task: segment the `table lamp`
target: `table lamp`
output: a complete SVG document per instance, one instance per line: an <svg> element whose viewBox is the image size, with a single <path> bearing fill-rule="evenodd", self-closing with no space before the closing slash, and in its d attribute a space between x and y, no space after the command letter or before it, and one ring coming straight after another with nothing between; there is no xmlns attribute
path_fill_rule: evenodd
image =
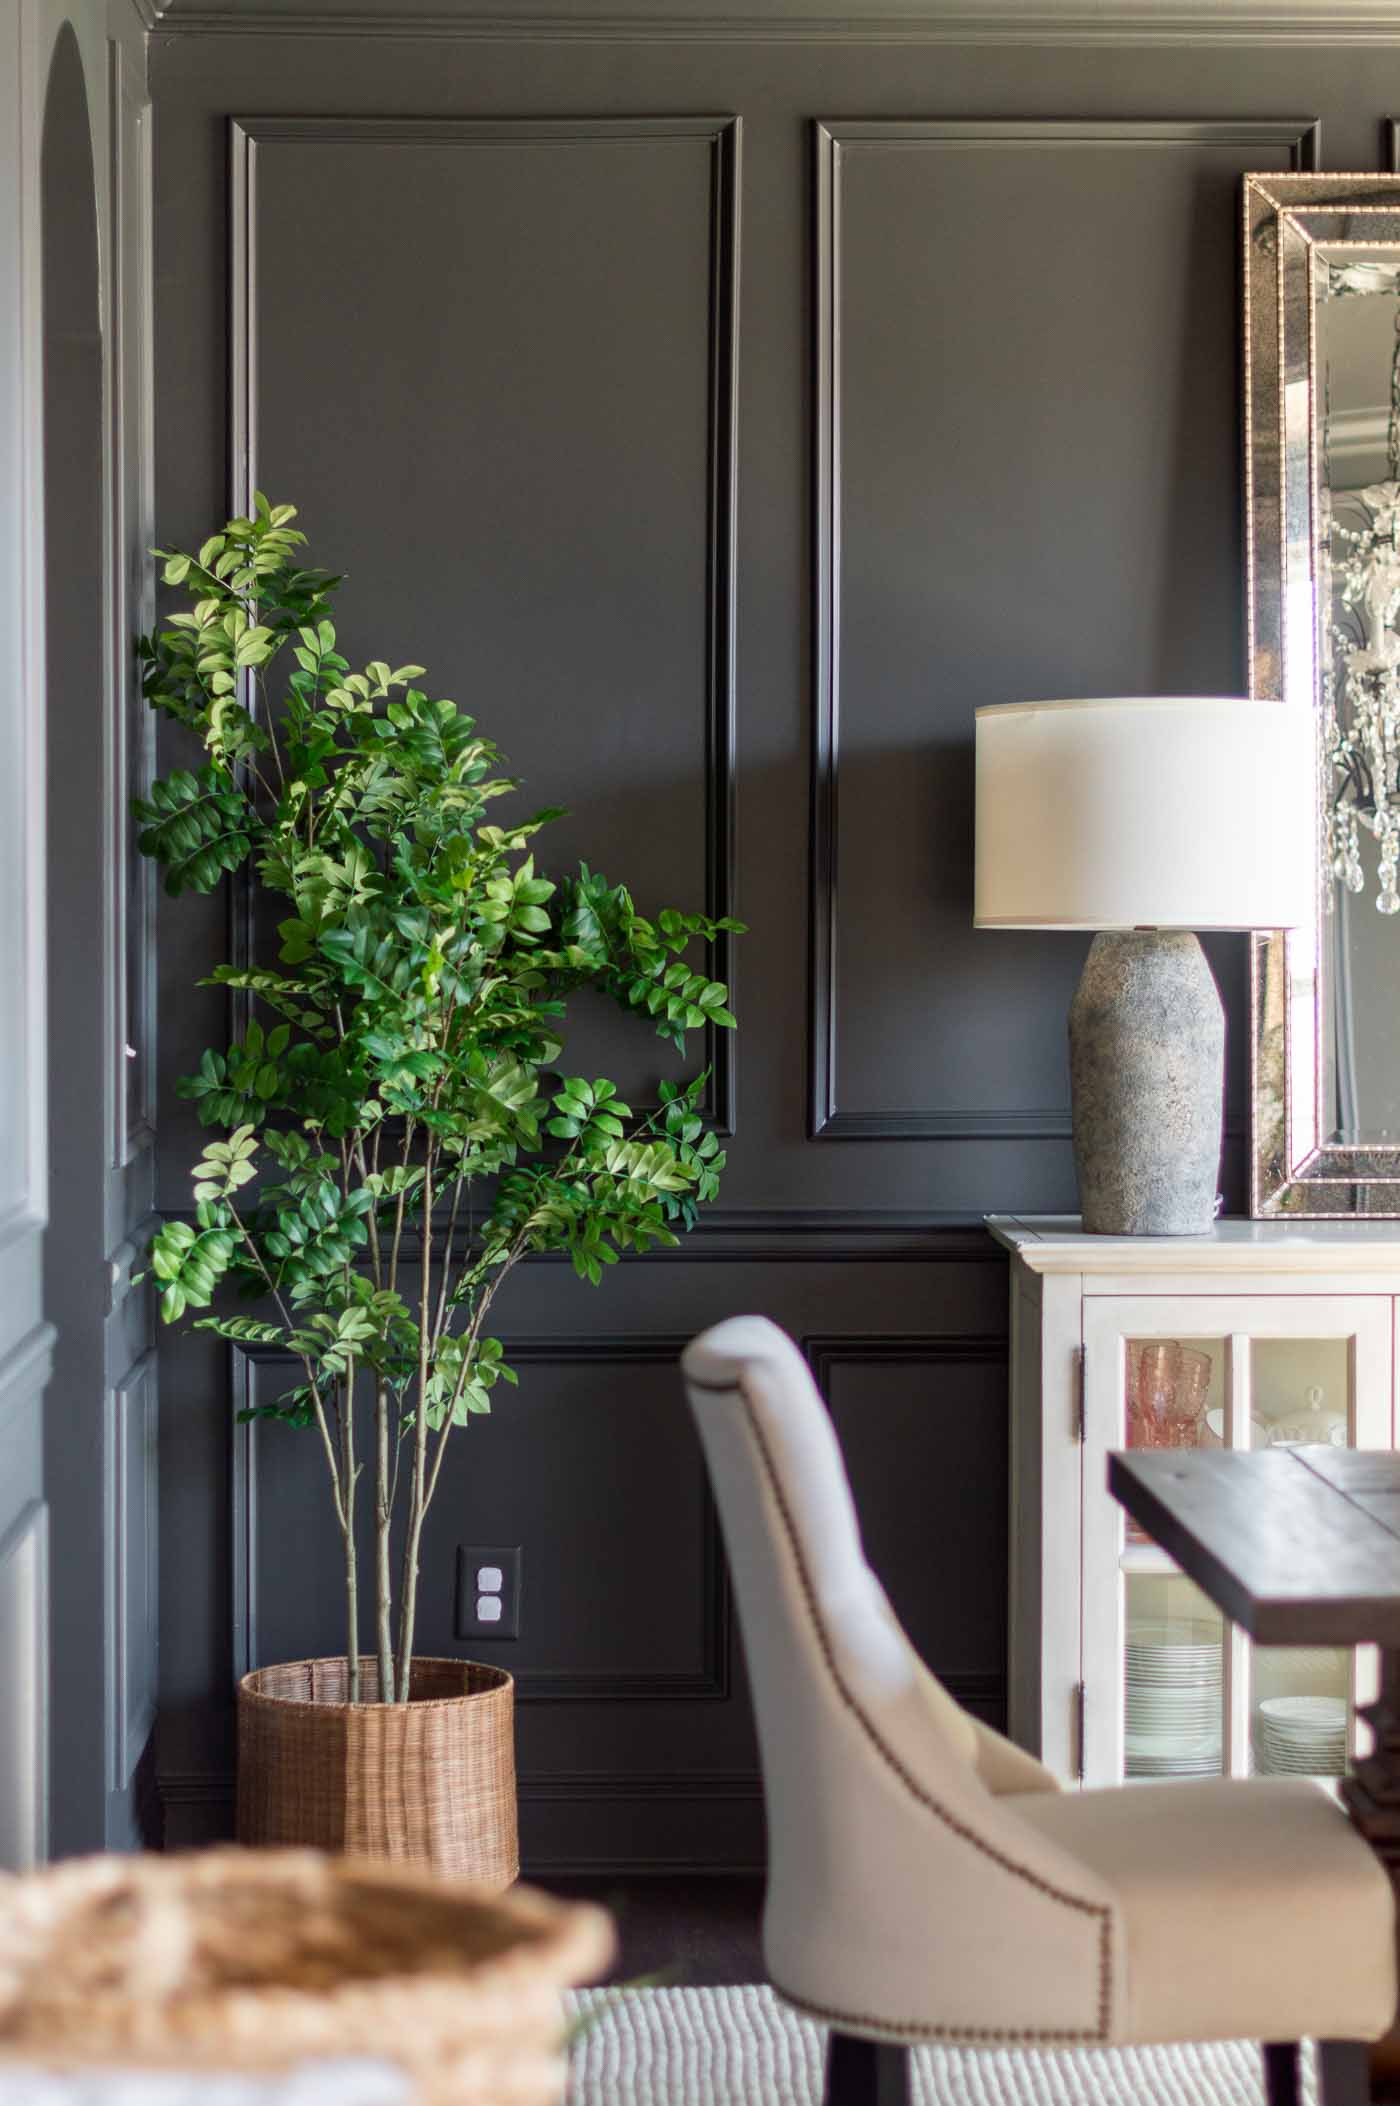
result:
<svg viewBox="0 0 1400 2106"><path fill-rule="evenodd" d="M976 717L975 927L1093 929L1095 936L1069 1015L1073 1143L1084 1229L1095 1234L1164 1235L1204 1234L1215 1220L1223 1111L1225 1019L1221 999L1196 932L1288 928L1314 918L1317 728L1311 711L1272 701L1191 697L1036 702L978 709Z"/></svg>

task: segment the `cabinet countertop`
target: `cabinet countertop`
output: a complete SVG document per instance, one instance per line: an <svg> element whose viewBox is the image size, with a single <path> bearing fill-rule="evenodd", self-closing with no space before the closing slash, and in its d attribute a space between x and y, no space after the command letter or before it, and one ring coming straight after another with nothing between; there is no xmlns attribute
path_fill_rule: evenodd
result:
<svg viewBox="0 0 1400 2106"><path fill-rule="evenodd" d="M1203 1235L1183 1237L1118 1237L1084 1233L1076 1216L1020 1216L986 1215L986 1228L999 1243L1037 1273L1069 1273L1242 1275L1292 1273L1333 1275L1394 1273L1400 1290L1400 1221L1342 1221L1282 1222L1224 1218Z"/></svg>

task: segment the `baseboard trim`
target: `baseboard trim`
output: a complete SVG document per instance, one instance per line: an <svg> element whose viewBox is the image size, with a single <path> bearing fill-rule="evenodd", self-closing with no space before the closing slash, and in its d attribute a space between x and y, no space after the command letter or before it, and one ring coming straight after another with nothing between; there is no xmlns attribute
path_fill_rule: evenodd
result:
<svg viewBox="0 0 1400 2106"><path fill-rule="evenodd" d="M632 1802L643 1804L688 1803L759 1803L763 1796L762 1776L756 1768L640 1771L569 1769L537 1769L521 1772L516 1790L521 1806ZM231 1806L235 1796L235 1773L230 1769L159 1769L156 1783L162 1808ZM941 1671L939 1680L955 1701L976 1715L1002 1716L1007 1698L1006 1676L998 1671Z"/></svg>
<svg viewBox="0 0 1400 2106"><path fill-rule="evenodd" d="M529 1879L647 1879L758 1876L764 1871L761 1779L756 1772L705 1772L673 1773L549 1772L521 1778L518 1793L522 1824L522 1872ZM227 1837L232 1832L236 1782L230 1772L175 1771L160 1776L161 1830L172 1830L172 1847L200 1847ZM711 1834L715 1847L711 1854L683 1845L703 1842ZM530 1828L540 1829L535 1843Z"/></svg>
<svg viewBox="0 0 1400 2106"><path fill-rule="evenodd" d="M233 1802L235 1795L235 1778L230 1772L174 1771L159 1771L157 1779L157 1787L162 1807L199 1806Z"/></svg>
<svg viewBox="0 0 1400 2106"><path fill-rule="evenodd" d="M760 1802L763 1794L761 1777L757 1771L724 1772L714 1771L635 1773L607 1771L535 1772L518 1778L517 1795L522 1804L636 1801L647 1802ZM232 1805L236 1790L234 1774L226 1771L167 1771L159 1774L158 1785L161 1805L191 1807Z"/></svg>

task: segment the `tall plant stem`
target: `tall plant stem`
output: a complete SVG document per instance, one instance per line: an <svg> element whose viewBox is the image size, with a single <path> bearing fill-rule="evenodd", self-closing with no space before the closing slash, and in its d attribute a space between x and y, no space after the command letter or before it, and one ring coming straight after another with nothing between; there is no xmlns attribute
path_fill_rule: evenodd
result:
<svg viewBox="0 0 1400 2106"><path fill-rule="evenodd" d="M354 1489L343 1486L338 1462L312 1362L305 1354L298 1354L306 1378L315 1422L326 1459L337 1519L343 1531L347 1524L348 1496ZM254 1240L230 1199L228 1210L254 1265L265 1283L288 1331L295 1329L290 1312Z"/></svg>
<svg viewBox="0 0 1400 2106"><path fill-rule="evenodd" d="M357 1546L355 1537L356 1479L354 1424L355 1364L351 1357L343 1383L343 1403L340 1411L341 1473L343 1492L341 1522L344 1542L347 1631L347 1693L349 1702L354 1705L360 1701L360 1659L359 1655Z"/></svg>
<svg viewBox="0 0 1400 2106"><path fill-rule="evenodd" d="M392 1590L390 1565L393 1488L390 1481L390 1392L387 1384L381 1381L376 1388L376 1621L380 1700L391 1701L395 1690L392 1630Z"/></svg>
<svg viewBox="0 0 1400 2106"><path fill-rule="evenodd" d="M440 1281L433 1326L434 1343L442 1336L448 1308L455 1240L459 1220L461 1201L465 1183L465 1173L460 1168L454 1183L450 1215L447 1227L445 1244L442 1255Z"/></svg>
<svg viewBox="0 0 1400 2106"><path fill-rule="evenodd" d="M462 1367L440 1430L422 1503L425 1512L432 1502L441 1472L446 1443L455 1421L455 1414L471 1364L471 1354L479 1339L492 1302L506 1279L524 1254L527 1240L523 1231L517 1238L478 1302L467 1330L463 1335L463 1354Z"/></svg>
<svg viewBox="0 0 1400 2106"><path fill-rule="evenodd" d="M399 1260L408 1194L406 1189L398 1192L388 1270L388 1288L394 1292L397 1288ZM401 1167L407 1171L411 1163L416 1123L410 1118L406 1121L401 1154ZM378 1158L376 1153L376 1170L378 1166Z"/></svg>
<svg viewBox="0 0 1400 2106"><path fill-rule="evenodd" d="M432 1341L429 1323L433 1237L432 1224L434 1152L430 1141L426 1151L422 1203L422 1245L420 1265L419 1364L415 1411L413 1472L401 1579L398 1702L407 1703L409 1695L418 1574L418 1560L425 1506L424 1498L428 1431L427 1396Z"/></svg>
<svg viewBox="0 0 1400 2106"><path fill-rule="evenodd" d="M280 785L285 789L286 777L276 731L276 725L268 693L266 680L262 667L254 668L258 693L261 705L260 715L262 724L267 731ZM257 622L257 608L255 602L250 604L250 621Z"/></svg>
<svg viewBox="0 0 1400 2106"><path fill-rule="evenodd" d="M376 1289L383 1288L383 1273L376 1208L371 1207L366 1218L371 1258L372 1275ZM367 1182L370 1174L365 1152L363 1132L355 1136L353 1153L362 1183Z"/></svg>

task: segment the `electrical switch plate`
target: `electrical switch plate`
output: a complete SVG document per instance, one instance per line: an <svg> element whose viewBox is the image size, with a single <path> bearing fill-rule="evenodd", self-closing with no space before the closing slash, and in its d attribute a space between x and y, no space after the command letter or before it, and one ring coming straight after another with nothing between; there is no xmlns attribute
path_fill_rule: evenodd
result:
<svg viewBox="0 0 1400 2106"><path fill-rule="evenodd" d="M457 1551L454 1632L456 1639L519 1639L522 1575L522 1547L506 1547L459 1546Z"/></svg>

